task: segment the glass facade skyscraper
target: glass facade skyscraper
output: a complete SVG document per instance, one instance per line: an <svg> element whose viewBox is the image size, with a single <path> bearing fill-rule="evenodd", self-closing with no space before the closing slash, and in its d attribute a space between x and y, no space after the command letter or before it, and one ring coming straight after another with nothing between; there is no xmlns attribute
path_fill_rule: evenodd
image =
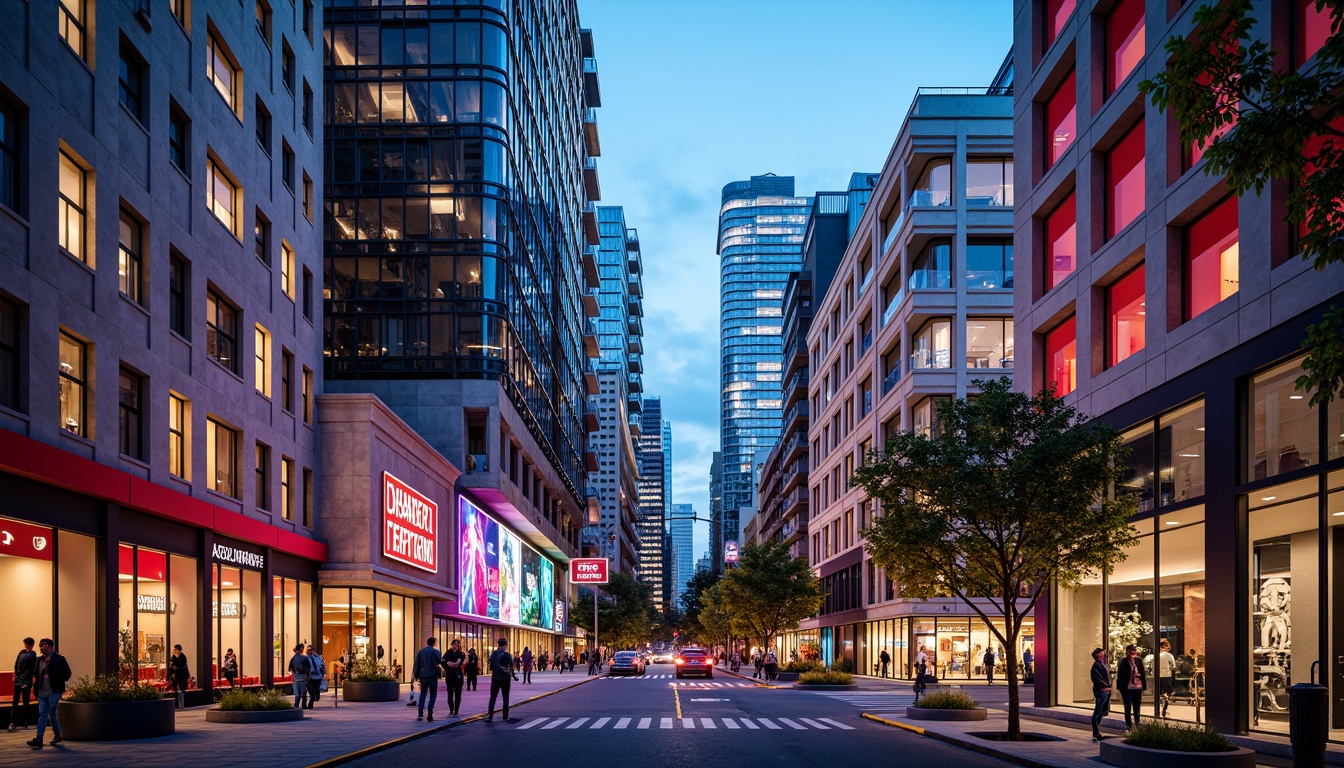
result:
<svg viewBox="0 0 1344 768"><path fill-rule="evenodd" d="M671 587L670 591L671 603L680 610L680 599L686 588L686 583L695 575L694 536L695 510L691 504L670 504L668 527L669 535L672 541L672 556L669 568Z"/></svg>
<svg viewBox="0 0 1344 768"><path fill-rule="evenodd" d="M643 405L638 453L639 457L640 475L638 483L641 515L639 526L640 540L640 556L639 579L651 588L655 607L661 611L664 607L664 539L667 502L664 481L664 469L666 458L663 446L663 427L661 399L657 397L645 397Z"/></svg>
<svg viewBox="0 0 1344 768"><path fill-rule="evenodd" d="M716 566L722 563L724 543L740 540L738 509L752 504L755 452L769 448L777 441L781 425L782 351L781 347L782 297L789 274L801 267L801 246L812 201L807 197L794 197L794 178L769 174L727 184L723 189L717 248L721 261L720 306L720 343L722 483L713 555Z"/></svg>

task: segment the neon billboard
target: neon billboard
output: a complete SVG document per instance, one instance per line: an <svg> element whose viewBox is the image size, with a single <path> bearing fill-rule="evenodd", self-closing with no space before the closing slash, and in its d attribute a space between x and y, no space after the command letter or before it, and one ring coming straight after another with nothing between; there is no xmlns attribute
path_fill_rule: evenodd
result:
<svg viewBox="0 0 1344 768"><path fill-rule="evenodd" d="M460 586L459 609L461 613L515 625L551 630L556 628L554 604L554 564L466 498L459 496L460 568Z"/></svg>

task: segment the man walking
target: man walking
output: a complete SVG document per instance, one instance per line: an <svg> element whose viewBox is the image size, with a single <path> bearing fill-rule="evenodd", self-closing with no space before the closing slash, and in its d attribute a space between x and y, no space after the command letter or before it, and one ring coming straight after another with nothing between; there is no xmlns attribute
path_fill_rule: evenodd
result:
<svg viewBox="0 0 1344 768"><path fill-rule="evenodd" d="M13 688L11 714L11 722L8 729L11 733L19 728L27 729L27 717L33 689L33 680L38 658L34 648L34 639L26 636L23 640L23 648L18 653L14 666ZM20 698L22 698L22 708L20 708Z"/></svg>
<svg viewBox="0 0 1344 768"><path fill-rule="evenodd" d="M510 685L513 678L514 659L507 649L507 640L501 637L497 642L497 649L489 656L488 665L491 675L490 692L487 722L493 722L497 694L503 694L502 722L511 722L508 714Z"/></svg>
<svg viewBox="0 0 1344 768"><path fill-rule="evenodd" d="M1109 713L1112 685L1111 674L1106 661L1106 651L1098 646L1091 654L1094 660L1090 673L1094 697L1094 709L1091 720L1094 742L1099 742L1103 739L1100 730L1100 724L1104 716Z"/></svg>
<svg viewBox="0 0 1344 768"><path fill-rule="evenodd" d="M450 716L458 716L462 696L464 681L464 668L467 656L461 650L461 644L459 639L454 639L450 645L450 649L443 653L442 666L446 684Z"/></svg>
<svg viewBox="0 0 1344 768"><path fill-rule="evenodd" d="M294 699L294 707L302 709L306 707L308 699L307 679L312 665L304 653L304 645L300 643L293 646L293 653L287 667L291 677Z"/></svg>
<svg viewBox="0 0 1344 768"><path fill-rule="evenodd" d="M1176 668L1176 660L1170 649L1169 640L1161 639L1159 647L1160 652L1156 657L1150 653L1144 660L1144 664L1154 675L1157 679L1157 691L1158 699L1161 705L1160 712L1161 717L1166 718L1171 695L1174 690L1174 676Z"/></svg>
<svg viewBox="0 0 1344 768"><path fill-rule="evenodd" d="M881 675L882 679L888 677L888 667L890 663L890 656L887 650L884 648L879 655Z"/></svg>
<svg viewBox="0 0 1344 768"><path fill-rule="evenodd" d="M986 650L982 660L986 672L988 685L992 685L994 680L994 675L997 658L992 646Z"/></svg>
<svg viewBox="0 0 1344 768"><path fill-rule="evenodd" d="M55 737L50 743L54 745L62 742L58 713L59 703L72 673L66 659L55 652L54 641L48 638L43 638L38 645L41 655L37 661L34 673L34 686L38 700L39 712L36 737L26 743L31 747L39 750L43 748L42 738L49 720Z"/></svg>
<svg viewBox="0 0 1344 768"><path fill-rule="evenodd" d="M417 721L425 720L427 694L429 699L428 712L428 722L434 721L433 712L438 693L438 681L440 673L440 666L443 660L441 653L435 646L436 638L432 636L426 639L426 645L417 652L413 665L413 678L418 681L420 688Z"/></svg>
<svg viewBox="0 0 1344 768"><path fill-rule="evenodd" d="M175 706L179 709L185 709L185 693L191 677L189 663L180 644L174 644L167 671L169 683L175 694Z"/></svg>
<svg viewBox="0 0 1344 768"><path fill-rule="evenodd" d="M327 672L325 661L321 655L316 653L312 645L307 645L306 651L310 664L310 674L308 680L308 690L309 696L307 704L307 709L312 709L320 697L321 687L326 677Z"/></svg>

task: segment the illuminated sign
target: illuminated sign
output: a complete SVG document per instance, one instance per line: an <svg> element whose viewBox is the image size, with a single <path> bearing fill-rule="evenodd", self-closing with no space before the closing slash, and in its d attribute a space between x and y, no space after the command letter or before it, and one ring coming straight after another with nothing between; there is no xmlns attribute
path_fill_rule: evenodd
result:
<svg viewBox="0 0 1344 768"><path fill-rule="evenodd" d="M389 558L437 574L437 555L438 507L436 503L389 473L383 472L383 555Z"/></svg>
<svg viewBox="0 0 1344 768"><path fill-rule="evenodd" d="M138 594L136 598L137 611L149 613L167 613L168 605L165 596Z"/></svg>
<svg viewBox="0 0 1344 768"><path fill-rule="evenodd" d="M557 623L554 590L554 564L463 496L459 498L459 612L515 625L554 630L563 626L563 619Z"/></svg>
<svg viewBox="0 0 1344 768"><path fill-rule="evenodd" d="M212 559L216 562L220 562L242 567L259 570L264 570L265 564L265 555L237 547L215 542L212 547Z"/></svg>
<svg viewBox="0 0 1344 768"><path fill-rule="evenodd" d="M246 606L235 602L228 602L222 603L214 602L212 605L212 617L234 618L238 618L246 615Z"/></svg>
<svg viewBox="0 0 1344 768"><path fill-rule="evenodd" d="M730 540L724 543L724 562L728 564L735 564L739 562L739 546L738 541Z"/></svg>
<svg viewBox="0 0 1344 768"><path fill-rule="evenodd" d="M8 519L0 519L0 556L20 557L39 560L52 561L53 528L40 527Z"/></svg>
<svg viewBox="0 0 1344 768"><path fill-rule="evenodd" d="M608 560L604 558L577 558L570 561L570 581L575 584L603 584L608 583Z"/></svg>

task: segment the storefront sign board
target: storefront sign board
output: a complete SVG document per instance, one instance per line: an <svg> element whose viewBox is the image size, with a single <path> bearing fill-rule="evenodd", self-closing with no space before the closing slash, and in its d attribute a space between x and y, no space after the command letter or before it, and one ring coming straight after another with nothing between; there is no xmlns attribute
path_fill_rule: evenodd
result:
<svg viewBox="0 0 1344 768"><path fill-rule="evenodd" d="M219 542L215 542L212 547L211 556L214 562L255 570L265 570L266 555L260 552L256 552L236 546Z"/></svg>
<svg viewBox="0 0 1344 768"><path fill-rule="evenodd" d="M572 584L608 584L608 558L577 558L570 561L570 578Z"/></svg>
<svg viewBox="0 0 1344 768"><path fill-rule="evenodd" d="M383 473L383 555L389 558L432 573L438 573L438 504L389 473Z"/></svg>

